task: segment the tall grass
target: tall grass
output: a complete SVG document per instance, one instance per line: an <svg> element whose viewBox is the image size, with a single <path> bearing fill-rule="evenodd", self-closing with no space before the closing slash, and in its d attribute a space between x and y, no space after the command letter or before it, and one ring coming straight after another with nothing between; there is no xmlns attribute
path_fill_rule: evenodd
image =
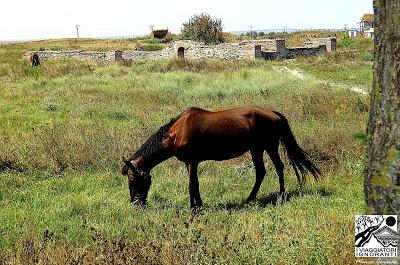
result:
<svg viewBox="0 0 400 265"><path fill-rule="evenodd" d="M287 115L295 131L298 130L300 143L309 138L317 138L313 145L305 147L341 160L337 156L344 151L327 150L327 146L342 145L351 147L344 153L357 154L351 135L361 129L354 126L354 120L361 121L355 124L360 126L366 115L368 99L352 92L339 88L329 87L312 76L301 79L274 70L267 64L257 63L249 68L246 63L229 68L230 64L215 63L213 68L195 61L179 67L178 62L165 61L140 64L127 68L114 65L109 65L98 68L83 63L82 69L76 67L73 73L65 66L65 76L49 79L45 67L51 67L55 73L60 66L46 66L38 70L37 75L20 84L13 83L14 88L3 87L4 103L0 117L0 121L7 125L2 128L5 145L1 146L3 160L12 162L19 168L34 170L47 170L51 172L70 167L76 169L81 167L94 169L117 168L119 161L116 157L132 148L132 142L137 149L143 140L164 123L190 106L196 106L214 110L246 105L256 105L276 109ZM336 130L338 126L344 127L333 137L327 137L326 130ZM324 69L316 77L327 79ZM207 75L197 73L206 70ZM336 125L330 129L330 124ZM72 62L63 62L67 65Z"/></svg>

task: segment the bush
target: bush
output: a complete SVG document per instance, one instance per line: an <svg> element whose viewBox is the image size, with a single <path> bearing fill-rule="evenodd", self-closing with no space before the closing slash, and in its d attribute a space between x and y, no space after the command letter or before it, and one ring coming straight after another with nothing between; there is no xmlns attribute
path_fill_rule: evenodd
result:
<svg viewBox="0 0 400 265"><path fill-rule="evenodd" d="M343 32L339 40L339 47L348 47L352 42L353 44L353 39L351 38L347 32Z"/></svg>
<svg viewBox="0 0 400 265"><path fill-rule="evenodd" d="M186 39L203 42L207 44L215 44L219 43L224 42L223 29L222 23L221 19L213 19L208 13L203 13L199 15L194 15L190 18L188 22L183 23L183 27L181 31L182 37Z"/></svg>
<svg viewBox="0 0 400 265"><path fill-rule="evenodd" d="M176 40L176 35L169 32L168 32L166 36L163 41L166 43L172 42L175 38Z"/></svg>

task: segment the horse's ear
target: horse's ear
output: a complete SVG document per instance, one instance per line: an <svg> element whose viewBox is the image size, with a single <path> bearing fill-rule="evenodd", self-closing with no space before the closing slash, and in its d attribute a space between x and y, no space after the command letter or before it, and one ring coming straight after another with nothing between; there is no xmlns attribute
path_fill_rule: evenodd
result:
<svg viewBox="0 0 400 265"><path fill-rule="evenodd" d="M136 168L131 161L124 159L124 162L126 166L132 170L132 171L137 172L137 169Z"/></svg>
<svg viewBox="0 0 400 265"><path fill-rule="evenodd" d="M123 175L127 175L129 169L130 169L135 172L137 172L136 168L134 166L131 161L128 160L124 157L122 157L122 160L125 164L123 168L122 169L122 173Z"/></svg>

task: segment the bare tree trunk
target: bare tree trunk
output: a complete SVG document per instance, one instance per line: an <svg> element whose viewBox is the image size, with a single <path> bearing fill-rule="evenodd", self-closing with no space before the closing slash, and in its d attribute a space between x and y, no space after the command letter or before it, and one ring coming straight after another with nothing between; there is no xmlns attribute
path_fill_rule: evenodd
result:
<svg viewBox="0 0 400 265"><path fill-rule="evenodd" d="M372 214L400 214L400 0L374 0L375 24L375 45L374 49L375 53L373 82L370 114L367 132L368 136L367 163L365 173L365 192L367 207L367 213Z"/></svg>

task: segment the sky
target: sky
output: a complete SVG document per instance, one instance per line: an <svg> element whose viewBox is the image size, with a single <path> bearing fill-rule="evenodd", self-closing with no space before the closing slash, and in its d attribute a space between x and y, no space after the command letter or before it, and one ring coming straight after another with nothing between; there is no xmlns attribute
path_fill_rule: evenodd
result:
<svg viewBox="0 0 400 265"><path fill-rule="evenodd" d="M192 15L206 12L215 18L221 18L224 26L224 31L248 30L251 25L253 29L280 29L285 26L289 29L319 29L323 28L338 29L343 28L346 23L348 27L356 27L363 13L373 13L372 0L333 0L329 1L317 0L202 0L195 1L171 0L116 0L110 1L98 0L0 0L0 40L19 40L57 38L70 38L76 36L75 25L80 25L80 37L103 37L144 35L150 32L150 25L160 28L168 27L173 33L179 33L183 22L187 21Z"/></svg>

